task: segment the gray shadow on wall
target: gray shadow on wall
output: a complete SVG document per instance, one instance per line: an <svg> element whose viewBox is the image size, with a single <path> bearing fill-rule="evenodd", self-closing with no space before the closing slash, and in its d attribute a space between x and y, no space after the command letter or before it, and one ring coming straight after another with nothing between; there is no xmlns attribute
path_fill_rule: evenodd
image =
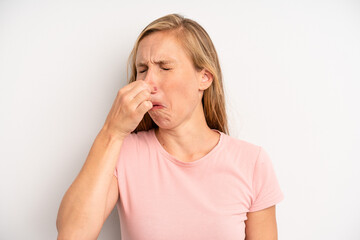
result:
<svg viewBox="0 0 360 240"><path fill-rule="evenodd" d="M103 226L99 235L98 240L119 240L121 239L120 224L120 223L116 206L115 206L111 213L105 222Z"/></svg>

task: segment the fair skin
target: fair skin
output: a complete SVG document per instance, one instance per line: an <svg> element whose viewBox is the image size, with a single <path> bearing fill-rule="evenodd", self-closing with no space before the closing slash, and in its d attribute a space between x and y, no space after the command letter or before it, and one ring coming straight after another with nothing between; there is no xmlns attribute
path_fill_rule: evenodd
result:
<svg viewBox="0 0 360 240"><path fill-rule="evenodd" d="M213 132L207 125L205 119L201 100L204 90L208 88L211 84L213 79L211 74L204 69L198 72L194 67L191 60L183 50L181 45L177 41L170 33L164 32L157 32L148 36L141 41L136 58L137 70L137 79L142 79L150 85L152 89L156 89L151 96L152 101L159 102L165 106L164 108L149 111L150 116L159 127L159 129L156 133L157 137L167 151L181 161L190 162L199 159L212 149L217 143L219 138L218 134ZM275 205L269 208L247 214L246 229L246 240L273 240L277 239L277 226L276 222ZM170 63L161 63L160 60ZM201 149L200 153L197 149Z"/></svg>
<svg viewBox="0 0 360 240"><path fill-rule="evenodd" d="M151 96L151 101L160 103L165 107L161 109L150 110L149 114L153 120L159 127L155 133L160 142L167 151L181 161L188 162L195 161L208 153L217 143L219 139L219 133L213 131L207 126L201 101L204 90L208 88L212 82L212 76L207 70L197 71L194 67L191 61L177 41L171 34L164 32L157 32L146 37L140 42L136 58L137 72L137 80L143 80L149 84L153 90Z"/></svg>
<svg viewBox="0 0 360 240"><path fill-rule="evenodd" d="M246 236L245 240L278 240L277 232L276 211L276 205L259 211L251 212L247 212L247 219L245 222L246 227L245 230Z"/></svg>
<svg viewBox="0 0 360 240"><path fill-rule="evenodd" d="M96 138L82 169L64 196L60 206L56 223L58 231L58 239L97 239L103 225L119 199L119 188L117 179L113 174L118 155L124 138L133 131L147 112L159 127L155 134L164 149L181 161L188 162L195 161L205 155L215 147L219 140L219 134L211 130L206 123L201 101L204 90L210 86L213 79L211 74L205 69L199 71L194 68L190 59L183 50L181 45L169 34L165 32L155 32L144 38L140 43L136 57L137 71L137 81L131 83L120 89L103 127ZM272 240L277 239L275 212L275 206L270 208L248 214L246 224L246 240ZM161 109L152 109L152 102L158 102L165 106ZM163 62L168 61L172 63Z"/></svg>
<svg viewBox="0 0 360 240"><path fill-rule="evenodd" d="M58 232L58 240L67 239L65 240L74 239L78 240L85 239L97 239L103 225L106 220L113 209L119 197L119 188L117 179L113 174L122 144L125 136L135 129L145 114L152 106L150 101L148 101L151 91L148 85L142 81L138 81L127 85L119 90L103 127L97 136L91 148L87 158L80 172L65 194L60 205L57 217L56 224Z"/></svg>

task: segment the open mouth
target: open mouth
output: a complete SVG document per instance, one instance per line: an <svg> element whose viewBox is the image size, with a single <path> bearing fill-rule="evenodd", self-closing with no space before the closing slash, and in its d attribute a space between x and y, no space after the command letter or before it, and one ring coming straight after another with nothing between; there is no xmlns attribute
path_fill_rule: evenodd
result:
<svg viewBox="0 0 360 240"><path fill-rule="evenodd" d="M160 109L164 107L162 105L154 104L152 108L150 109L152 110L156 109Z"/></svg>
<svg viewBox="0 0 360 240"><path fill-rule="evenodd" d="M157 102L154 101L153 103L152 101L153 107L157 107L162 106L161 103Z"/></svg>

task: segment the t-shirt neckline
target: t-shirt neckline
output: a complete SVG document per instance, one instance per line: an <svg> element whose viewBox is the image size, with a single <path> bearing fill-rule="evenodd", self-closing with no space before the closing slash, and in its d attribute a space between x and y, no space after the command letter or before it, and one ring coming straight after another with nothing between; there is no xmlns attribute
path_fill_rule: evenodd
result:
<svg viewBox="0 0 360 240"><path fill-rule="evenodd" d="M184 162L177 159L172 155L164 149L160 142L158 140L155 134L155 129L151 129L150 132L156 146L156 149L167 158L167 159L180 166L189 167L196 166L204 162L216 153L222 145L223 143L224 133L216 129L210 129L217 132L220 134L220 138L218 142L213 149L205 155L199 159L196 160L192 162Z"/></svg>

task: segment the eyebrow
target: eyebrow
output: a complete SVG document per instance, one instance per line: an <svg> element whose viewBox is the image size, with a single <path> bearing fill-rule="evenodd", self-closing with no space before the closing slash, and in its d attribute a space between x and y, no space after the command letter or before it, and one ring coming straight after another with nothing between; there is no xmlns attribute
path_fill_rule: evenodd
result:
<svg viewBox="0 0 360 240"><path fill-rule="evenodd" d="M176 62L172 60L157 60L159 61L154 61L155 64L162 65L172 64ZM147 67L147 64L144 62L140 62L136 64L136 67Z"/></svg>

